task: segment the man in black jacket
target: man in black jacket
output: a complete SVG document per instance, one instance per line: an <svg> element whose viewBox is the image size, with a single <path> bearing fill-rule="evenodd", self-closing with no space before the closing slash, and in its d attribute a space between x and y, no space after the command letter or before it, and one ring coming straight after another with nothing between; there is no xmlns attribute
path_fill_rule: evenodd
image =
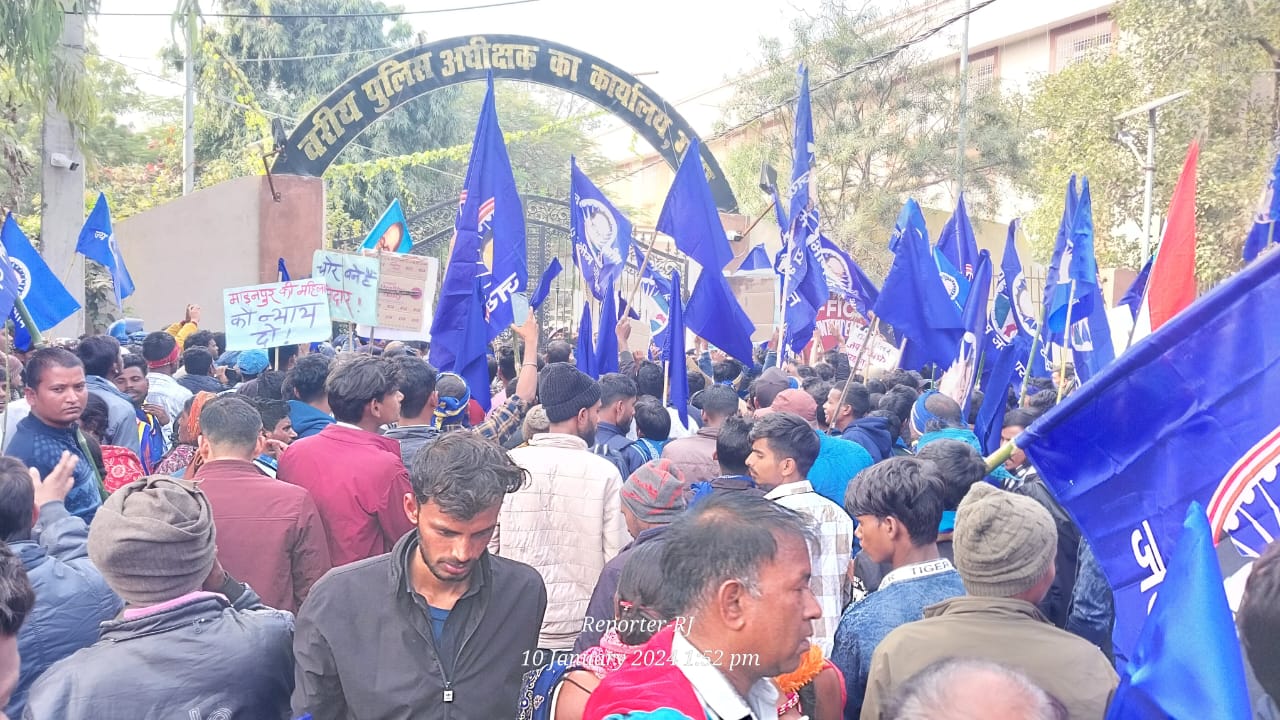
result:
<svg viewBox="0 0 1280 720"><path fill-rule="evenodd" d="M390 553L336 568L314 585L298 616L294 644L296 664L293 708L295 715L310 713L315 720L355 717L389 720L429 717L445 720L491 720L515 715L522 674L540 664L535 650L548 596L540 574L530 566L487 553L504 497L524 484L526 475L499 446L472 433L447 433L417 456L410 469L413 494L404 496L404 510L417 527L398 541Z"/></svg>

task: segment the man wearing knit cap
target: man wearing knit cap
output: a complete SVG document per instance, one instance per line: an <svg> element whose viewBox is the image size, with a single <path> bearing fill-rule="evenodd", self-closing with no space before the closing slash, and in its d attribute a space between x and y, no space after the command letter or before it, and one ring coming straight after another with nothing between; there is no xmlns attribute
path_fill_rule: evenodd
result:
<svg viewBox="0 0 1280 720"><path fill-rule="evenodd" d="M102 624L100 641L53 665L31 688L26 717L37 718L128 720L144 717L282 717L288 714L293 664L291 647L293 623L291 614L265 607L252 589L228 575L217 561L213 517L207 497L190 481L154 475L116 490L103 504L89 530L88 555L110 587L126 602L121 618Z"/></svg>
<svg viewBox="0 0 1280 720"><path fill-rule="evenodd" d="M539 639L539 650L569 651L583 627L591 592L604 567L630 540L621 507L622 476L613 462L591 452L596 433L601 396L600 385L569 363L552 363L543 368L537 390L549 423L549 432L535 434L525 446L510 451L511 459L530 474L530 482L505 498L489 549L495 554L531 565L542 575L548 590L548 601ZM538 654L544 662L551 660L549 652Z"/></svg>
<svg viewBox="0 0 1280 720"><path fill-rule="evenodd" d="M890 633L874 652L861 718L877 720L885 703L897 687L931 663L949 657L971 657L995 662L1021 672L1064 704L1072 720L1101 719L1119 680L1112 666L1095 645L1051 625L1036 607L1049 588L1055 575L1056 529L1051 515L1035 500L982 483L973 486L958 508L953 542L955 563L968 594L925 608L924 619L900 627Z"/></svg>
<svg viewBox="0 0 1280 720"><path fill-rule="evenodd" d="M585 620L574 647L576 653L597 645L614 614L615 597L623 567L634 548L659 538L671 523L686 510L685 493L686 477L670 460L660 459L643 465L626 480L621 489L622 512L628 531L634 540L604 566L590 599Z"/></svg>

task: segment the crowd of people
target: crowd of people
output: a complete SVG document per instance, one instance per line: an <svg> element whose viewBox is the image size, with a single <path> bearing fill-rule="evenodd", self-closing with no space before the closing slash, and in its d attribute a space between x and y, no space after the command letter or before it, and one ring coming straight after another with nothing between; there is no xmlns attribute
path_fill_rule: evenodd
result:
<svg viewBox="0 0 1280 720"><path fill-rule="evenodd" d="M917 371L851 374L848 356L833 350L810 364L763 356L750 368L709 348L691 351L686 367L691 393L687 407L670 406L662 364L623 350L616 371L593 377L578 369L570 342L544 339L532 318L494 348L488 388L430 366L425 343L373 342L339 353L329 344L227 353L223 336L201 327L198 306L180 322L150 333L113 332L6 356L4 410L0 488L0 717L44 719L231 718L558 720L921 719L925 718L1102 719L1118 683L1110 640L1114 619L1110 591L1089 545L1020 451L990 473L970 424L981 402L1007 402L1003 437L1013 438L1059 399L1051 383L1017 396L976 398L967 412ZM1262 693L1280 698L1280 543L1255 562L1239 608L1241 638Z"/></svg>

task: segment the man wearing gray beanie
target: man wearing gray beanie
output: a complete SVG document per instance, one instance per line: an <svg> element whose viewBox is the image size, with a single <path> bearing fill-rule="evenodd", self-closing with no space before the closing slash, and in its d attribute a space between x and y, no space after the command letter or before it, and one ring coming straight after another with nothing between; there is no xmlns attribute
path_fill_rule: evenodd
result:
<svg viewBox="0 0 1280 720"><path fill-rule="evenodd" d="M958 507L953 542L956 566L968 594L925 608L924 619L897 628L880 643L873 656L861 718L878 719L885 703L897 687L934 662L951 657L968 657L991 661L1022 672L1060 701L1074 720L1101 720L1119 680L1112 666L1095 645L1053 626L1036 607L1053 582L1057 538L1055 524L1048 511L1033 499L979 482L972 486Z"/></svg>
<svg viewBox="0 0 1280 720"><path fill-rule="evenodd" d="M264 607L255 591L226 574L216 558L215 529L209 501L193 482L165 476L149 476L115 491L103 504L89 530L88 555L110 587L126 602L121 617L102 624L100 641L53 665L32 687L27 706L27 718L123 720L146 717L288 717L292 679L292 614Z"/></svg>
<svg viewBox="0 0 1280 720"><path fill-rule="evenodd" d="M536 666L548 663L556 653L570 651L583 626L592 590L606 563L616 556L630 540L621 508L622 475L614 463L590 450L595 438L602 393L598 383L569 363L549 363L540 373L538 393L549 423L549 431L533 435L526 446L509 451L511 459L530 474L530 482L505 497L489 549L494 554L531 565L540 573L548 590L548 602L540 633Z"/></svg>

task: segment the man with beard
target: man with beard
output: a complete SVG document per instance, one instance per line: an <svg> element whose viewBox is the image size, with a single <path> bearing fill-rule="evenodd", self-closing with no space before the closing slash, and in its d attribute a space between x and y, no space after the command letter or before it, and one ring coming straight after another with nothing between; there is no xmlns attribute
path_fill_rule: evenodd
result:
<svg viewBox="0 0 1280 720"><path fill-rule="evenodd" d="M514 716L522 676L534 652L548 597L540 575L527 565L487 553L486 546L495 531L504 496L520 488L527 476L498 445L470 433L449 433L417 455L411 471L412 492L403 498L404 511L416 529L400 539L390 553L336 568L316 583L298 615L294 641L296 663L293 715L308 713L316 720L354 717L399 720L423 717L448 717L457 720L485 720Z"/></svg>
<svg viewBox="0 0 1280 720"><path fill-rule="evenodd" d="M596 435L592 451L617 465L621 475L628 477L645 463L638 452L627 450L632 441L627 437L634 418L638 392L635 381L628 376L620 373L608 373L601 376L599 382L601 396Z"/></svg>
<svg viewBox="0 0 1280 720"><path fill-rule="evenodd" d="M600 385L568 363L552 363L543 370L539 383L539 396L550 423L549 432L535 435L526 446L509 451L512 460L531 475L529 484L505 498L489 549L496 554L532 565L541 575L549 590L548 605L538 642L539 651L530 659L533 666L548 664L558 651L570 651L583 625L592 590L606 563L630 541L621 509L621 476L615 464L589 450L595 440L601 396Z"/></svg>

